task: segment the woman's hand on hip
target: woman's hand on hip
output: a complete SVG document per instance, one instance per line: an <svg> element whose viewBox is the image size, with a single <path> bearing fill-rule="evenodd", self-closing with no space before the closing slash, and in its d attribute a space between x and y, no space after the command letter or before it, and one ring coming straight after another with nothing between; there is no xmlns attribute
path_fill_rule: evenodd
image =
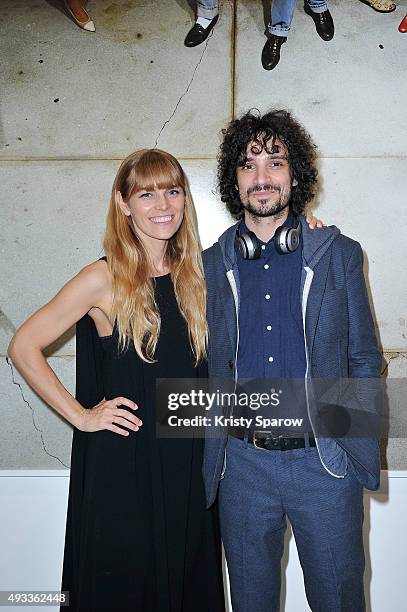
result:
<svg viewBox="0 0 407 612"><path fill-rule="evenodd" d="M139 408L136 403L124 397L117 397L110 400L103 400L91 409L84 409L78 424L78 429L85 432L94 432L104 430L109 430L123 436L127 436L130 434L123 427L137 432L142 425L142 421L134 414L128 410L122 408L119 406L126 406L134 411Z"/></svg>

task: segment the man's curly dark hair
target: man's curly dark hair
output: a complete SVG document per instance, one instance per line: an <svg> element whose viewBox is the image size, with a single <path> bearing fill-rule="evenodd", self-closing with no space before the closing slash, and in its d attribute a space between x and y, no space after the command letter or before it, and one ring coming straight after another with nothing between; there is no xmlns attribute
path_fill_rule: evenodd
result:
<svg viewBox="0 0 407 612"><path fill-rule="evenodd" d="M256 149L260 152L264 149L271 152L277 152L275 141L280 140L286 147L288 154L288 159L292 178L297 180L298 185L292 188L289 204L291 211L297 215L303 212L306 206L313 197L317 180L316 155L316 146L302 125L286 110L272 110L262 116L257 109L252 109L238 119L234 120L222 132L224 138L219 150L217 175L218 187L221 198L234 218L239 220L243 215L244 209L240 200L237 186L236 173L238 166L243 166L246 162L246 152L248 143L253 141L256 145Z"/></svg>

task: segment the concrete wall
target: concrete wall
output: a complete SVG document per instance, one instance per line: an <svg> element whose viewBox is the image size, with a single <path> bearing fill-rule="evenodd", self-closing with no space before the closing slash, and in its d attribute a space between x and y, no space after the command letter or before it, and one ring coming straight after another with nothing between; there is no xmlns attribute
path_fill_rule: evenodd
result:
<svg viewBox="0 0 407 612"><path fill-rule="evenodd" d="M366 271L379 335L390 378L407 378L407 302L405 182L407 176L405 107L406 99L405 59L407 36L397 33L397 26L407 8L407 1L398 2L397 12L380 16L357 0L330 1L337 32L329 44L317 38L313 23L298 4L289 41L282 48L282 59L276 71L265 73L260 64L264 25L261 3L252 1L221 2L221 18L207 44L187 50L182 41L192 22L192 12L186 0L156 2L99 0L88 3L98 31L94 34L79 30L71 23L56 0L3 0L0 39L3 69L0 75L0 249L1 259L0 310L0 469L65 469L69 464L71 429L35 396L5 358L6 348L15 328L85 264L98 258L111 185L120 160L135 148L158 145L178 156L188 175L197 209L203 246L209 246L231 222L215 193L216 152L220 140L219 131L234 115L249 108L289 107L303 122L319 144L321 179L315 214L362 243L366 256ZM49 349L50 363L69 390L73 390L75 345L72 331ZM383 462L391 470L407 469L406 440L392 439L385 444Z"/></svg>

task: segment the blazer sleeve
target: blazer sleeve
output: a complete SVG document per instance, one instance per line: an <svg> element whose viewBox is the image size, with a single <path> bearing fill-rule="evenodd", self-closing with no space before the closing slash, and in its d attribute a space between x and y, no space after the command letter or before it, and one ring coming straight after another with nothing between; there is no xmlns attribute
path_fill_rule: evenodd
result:
<svg viewBox="0 0 407 612"><path fill-rule="evenodd" d="M347 452L351 467L362 485L371 490L377 490L380 482L380 458L378 442L380 435L382 423L383 397L380 378L382 358L378 348L363 270L363 254L360 244L356 243L347 264L346 274L349 320L348 356L350 384L348 391L350 396L344 402L348 409L352 425L352 434L337 439L338 444Z"/></svg>
<svg viewBox="0 0 407 612"><path fill-rule="evenodd" d="M382 362L382 358L378 348L374 325L369 303L365 279L363 272L363 252L359 243L356 242L348 262L346 272L346 278L348 302L349 324L348 350L349 374L350 378L371 378L380 377Z"/></svg>

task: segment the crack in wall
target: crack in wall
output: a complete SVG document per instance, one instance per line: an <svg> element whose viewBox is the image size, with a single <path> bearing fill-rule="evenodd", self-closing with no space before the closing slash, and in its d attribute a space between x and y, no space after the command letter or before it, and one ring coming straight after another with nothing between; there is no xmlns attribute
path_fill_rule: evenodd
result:
<svg viewBox="0 0 407 612"><path fill-rule="evenodd" d="M153 148L157 147L159 139L161 135L173 118L182 100L188 92L192 84L198 69L203 60L209 41L213 34L213 29L207 39L200 57L194 69L190 80L185 90L179 98L175 106L173 111L168 119L164 123L161 128L156 138L155 143Z"/></svg>
<svg viewBox="0 0 407 612"><path fill-rule="evenodd" d="M11 371L12 383L18 387L20 392L21 397L26 405L28 406L31 412L33 425L35 429L40 435L42 446L45 453L50 457L55 459L61 463L65 468L70 469L70 466L64 463L58 456L54 455L47 450L46 445L44 439L43 432L37 425L35 419L35 412L29 401L25 398L22 386L21 384L17 382L15 378L13 365L10 359L6 356L6 361L9 366Z"/></svg>
<svg viewBox="0 0 407 612"><path fill-rule="evenodd" d="M382 376L388 370L390 362L395 359L397 359L400 357L407 359L407 353L397 352L395 353L390 355L386 364L386 365L382 371L381 374ZM384 359L387 359L384 357L385 353L384 351L383 354Z"/></svg>

